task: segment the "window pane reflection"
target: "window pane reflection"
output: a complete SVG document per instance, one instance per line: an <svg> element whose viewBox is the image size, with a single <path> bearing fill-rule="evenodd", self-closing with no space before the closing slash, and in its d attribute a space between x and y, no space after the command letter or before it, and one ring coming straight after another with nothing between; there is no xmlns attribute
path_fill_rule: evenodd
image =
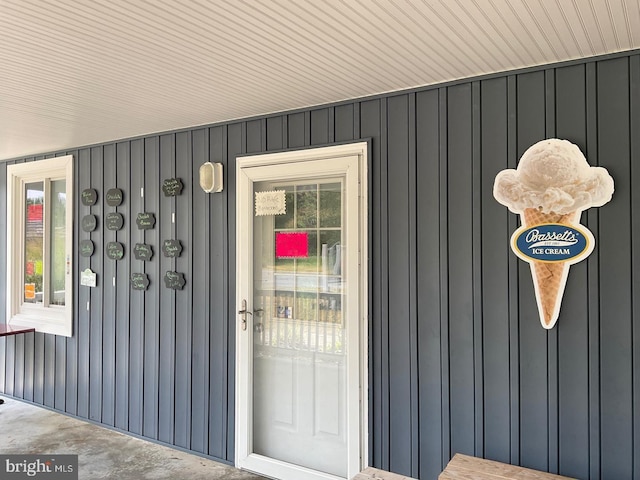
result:
<svg viewBox="0 0 640 480"><path fill-rule="evenodd" d="M24 302L43 304L43 262L44 258L43 254L44 240L44 186L43 182L25 184L25 203L26 207L25 230L24 280Z"/></svg>
<svg viewBox="0 0 640 480"><path fill-rule="evenodd" d="M65 305L65 271L66 261L65 254L66 240L65 236L66 216L66 182L62 180L51 181L50 203L51 217L50 237L51 253L50 278L49 303L52 305Z"/></svg>

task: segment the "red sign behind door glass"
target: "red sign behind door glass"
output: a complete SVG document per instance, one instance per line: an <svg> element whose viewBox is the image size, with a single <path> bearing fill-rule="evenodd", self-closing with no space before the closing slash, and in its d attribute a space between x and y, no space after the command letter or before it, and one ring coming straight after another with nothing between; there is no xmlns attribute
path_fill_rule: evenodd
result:
<svg viewBox="0 0 640 480"><path fill-rule="evenodd" d="M276 234L276 258L308 258L308 233L278 232Z"/></svg>

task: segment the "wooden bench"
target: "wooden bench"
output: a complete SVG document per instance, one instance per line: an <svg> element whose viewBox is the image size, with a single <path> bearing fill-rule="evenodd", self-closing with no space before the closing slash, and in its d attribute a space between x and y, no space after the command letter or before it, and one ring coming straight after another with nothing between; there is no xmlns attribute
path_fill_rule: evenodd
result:
<svg viewBox="0 0 640 480"><path fill-rule="evenodd" d="M438 480L576 480L571 478L502 463L478 458L461 454L455 454L443 472L439 475ZM410 477L377 469L370 466L352 478L352 480L417 480Z"/></svg>
<svg viewBox="0 0 640 480"><path fill-rule="evenodd" d="M410 477L377 469L372 467L368 467L362 471L358 474L351 479L353 480L417 480Z"/></svg>
<svg viewBox="0 0 640 480"><path fill-rule="evenodd" d="M546 473L520 467L460 454L455 454L445 469L438 478L440 480L503 480L507 479L522 480L569 480L570 477L559 476L554 474Z"/></svg>

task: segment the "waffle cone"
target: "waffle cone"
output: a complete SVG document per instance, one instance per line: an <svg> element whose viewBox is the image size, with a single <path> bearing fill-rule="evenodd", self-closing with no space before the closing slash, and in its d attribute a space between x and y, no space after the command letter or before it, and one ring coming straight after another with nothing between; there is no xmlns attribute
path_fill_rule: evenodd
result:
<svg viewBox="0 0 640 480"><path fill-rule="evenodd" d="M562 297L570 265L566 262L534 262L530 263L540 317L541 322L544 328L549 329L555 325L558 317ZM567 214L545 213L533 208L527 208L521 215L521 222L527 227L548 223L574 225L579 218L580 212L572 212Z"/></svg>

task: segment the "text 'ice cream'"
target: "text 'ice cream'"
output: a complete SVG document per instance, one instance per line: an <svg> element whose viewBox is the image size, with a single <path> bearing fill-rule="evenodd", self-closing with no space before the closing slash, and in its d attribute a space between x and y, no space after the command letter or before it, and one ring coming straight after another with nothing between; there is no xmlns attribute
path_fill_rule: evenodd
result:
<svg viewBox="0 0 640 480"><path fill-rule="evenodd" d="M517 255L530 263L542 326L548 329L553 327L557 321L562 297L570 265L585 258L593 250L594 242L591 232L579 224L582 211L592 207L599 207L610 201L614 190L614 182L606 169L601 167L591 167L578 147L567 140L555 139L545 139L531 146L523 154L516 169L507 169L498 173L495 179L493 194L496 200L520 216L522 225L512 236L512 247ZM542 229L547 240L527 243L530 238L542 238ZM576 241L558 240L561 238L571 238ZM574 252L573 247L581 249Z"/></svg>

